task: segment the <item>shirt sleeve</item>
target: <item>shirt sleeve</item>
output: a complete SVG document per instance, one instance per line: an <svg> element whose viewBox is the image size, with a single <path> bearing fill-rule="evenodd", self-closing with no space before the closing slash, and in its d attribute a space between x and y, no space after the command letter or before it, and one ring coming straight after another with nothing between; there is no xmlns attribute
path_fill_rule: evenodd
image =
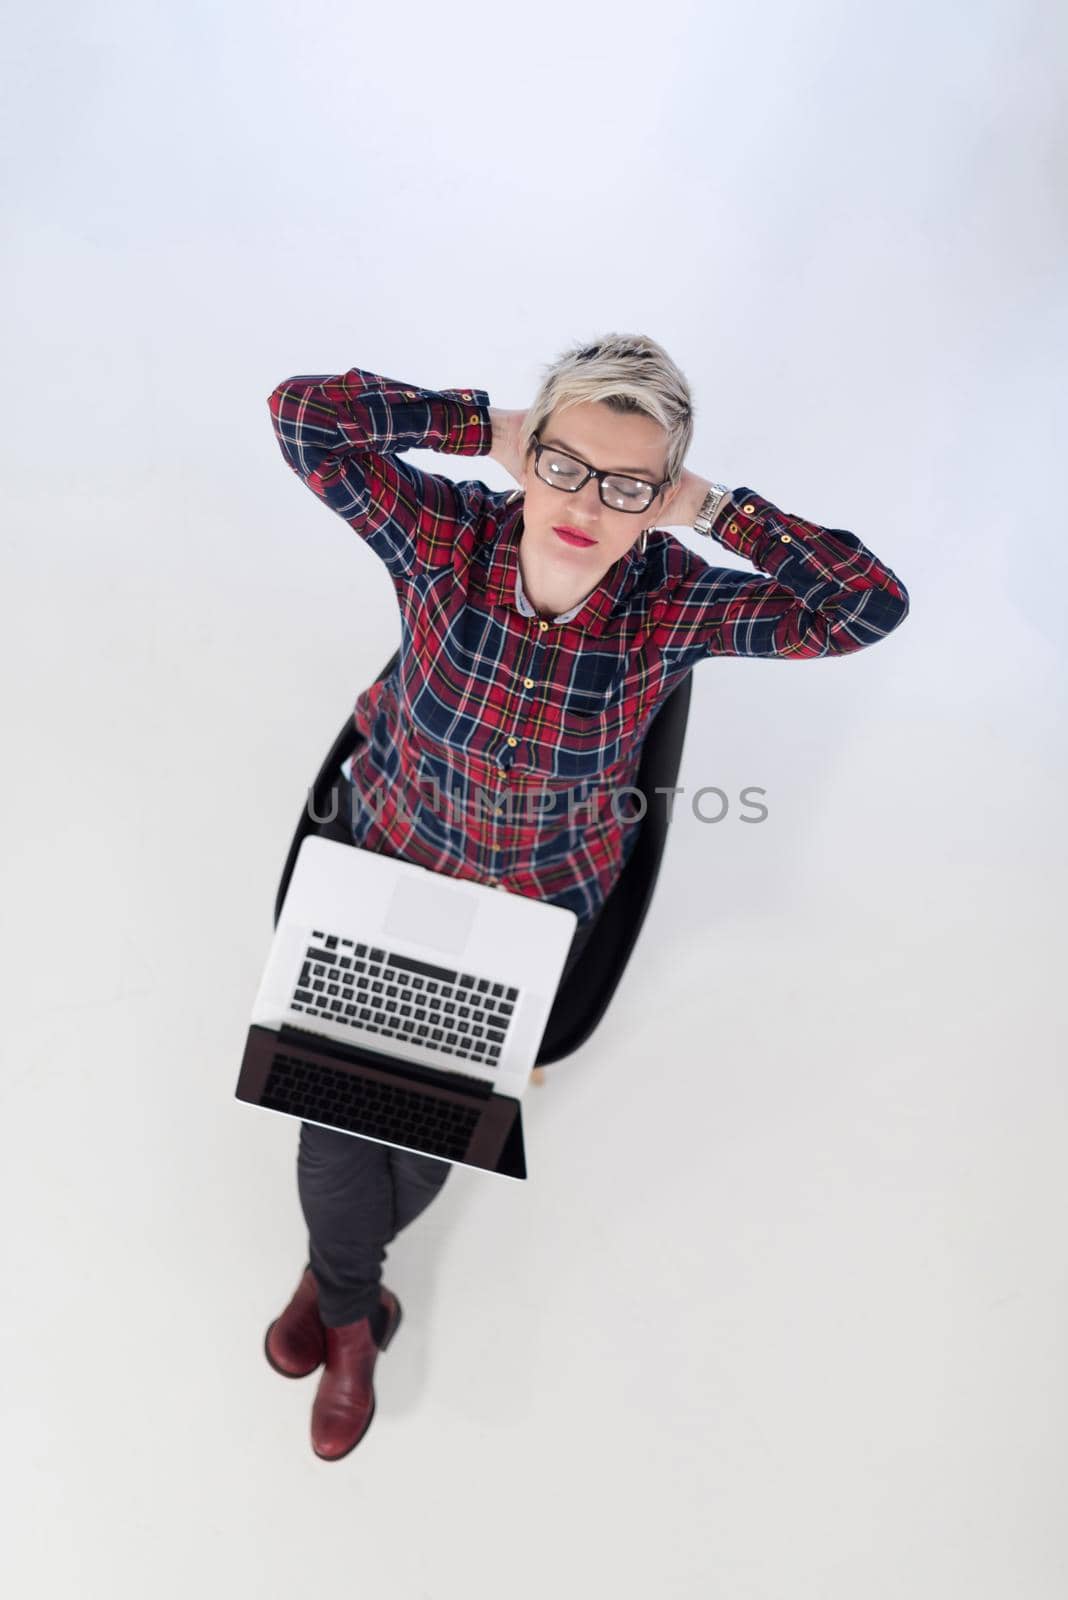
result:
<svg viewBox="0 0 1068 1600"><path fill-rule="evenodd" d="M340 375L297 375L279 384L267 398L274 431L284 459L315 495L346 521L386 564L394 578L408 578L418 569L447 561L459 527L477 517L491 492L480 480L461 482L419 469L397 458L403 450L422 448L458 455L488 455L492 442L488 391L478 389L430 391L354 367Z"/></svg>
<svg viewBox="0 0 1068 1600"><path fill-rule="evenodd" d="M899 625L909 613L909 598L903 582L849 530L825 527L782 510L744 485L732 491L715 517L710 534L725 547L749 559L766 577L709 564L676 539L667 546L663 587L651 599L653 641L690 666L706 655L739 655L791 659L846 655L878 642Z"/></svg>

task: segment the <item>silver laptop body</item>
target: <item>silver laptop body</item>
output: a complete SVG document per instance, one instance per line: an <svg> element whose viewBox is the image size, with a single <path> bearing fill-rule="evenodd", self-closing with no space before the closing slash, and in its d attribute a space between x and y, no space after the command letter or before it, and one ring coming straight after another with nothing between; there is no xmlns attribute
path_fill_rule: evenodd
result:
<svg viewBox="0 0 1068 1600"><path fill-rule="evenodd" d="M429 871L422 866L310 833L301 843L254 1004L235 1097L250 1104L386 1144L521 1179L527 1176L520 1108L577 925L576 913L545 901Z"/></svg>

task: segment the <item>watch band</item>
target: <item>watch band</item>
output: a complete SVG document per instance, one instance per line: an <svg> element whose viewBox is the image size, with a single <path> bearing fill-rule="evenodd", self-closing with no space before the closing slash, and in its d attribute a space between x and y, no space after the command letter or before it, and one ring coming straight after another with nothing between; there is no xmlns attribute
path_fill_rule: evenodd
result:
<svg viewBox="0 0 1068 1600"><path fill-rule="evenodd" d="M695 531L706 536L710 535L712 525L730 491L726 485L719 483L712 483L694 521L693 526Z"/></svg>

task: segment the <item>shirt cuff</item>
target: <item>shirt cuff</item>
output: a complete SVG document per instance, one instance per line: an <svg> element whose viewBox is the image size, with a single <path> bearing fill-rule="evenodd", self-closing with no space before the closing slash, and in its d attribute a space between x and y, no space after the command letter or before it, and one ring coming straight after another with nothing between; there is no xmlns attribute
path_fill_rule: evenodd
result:
<svg viewBox="0 0 1068 1600"><path fill-rule="evenodd" d="M437 392L444 408L442 441L436 448L442 452L460 455L482 455L490 453L493 431L490 416L490 400L488 391L477 389L447 389Z"/></svg>

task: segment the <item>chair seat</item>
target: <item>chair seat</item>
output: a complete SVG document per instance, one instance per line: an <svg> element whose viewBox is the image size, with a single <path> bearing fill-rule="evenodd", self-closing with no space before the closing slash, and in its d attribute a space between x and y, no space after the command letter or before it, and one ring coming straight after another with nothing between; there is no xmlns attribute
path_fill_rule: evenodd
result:
<svg viewBox="0 0 1068 1600"><path fill-rule="evenodd" d="M628 859L601 910L594 929L555 998L537 1056L538 1068L572 1054L589 1038L607 1009L624 971L646 915L658 875L667 835L666 806L655 803L658 791L674 787L681 761L692 688L692 675L687 672L658 709L645 735L635 784L646 798L646 809ZM277 924L302 839L317 827L310 813L330 814L329 791L339 780L339 767L357 746L357 732L350 712L323 761L293 837L276 896L274 920ZM397 650L378 675L378 681L391 675L400 659Z"/></svg>

